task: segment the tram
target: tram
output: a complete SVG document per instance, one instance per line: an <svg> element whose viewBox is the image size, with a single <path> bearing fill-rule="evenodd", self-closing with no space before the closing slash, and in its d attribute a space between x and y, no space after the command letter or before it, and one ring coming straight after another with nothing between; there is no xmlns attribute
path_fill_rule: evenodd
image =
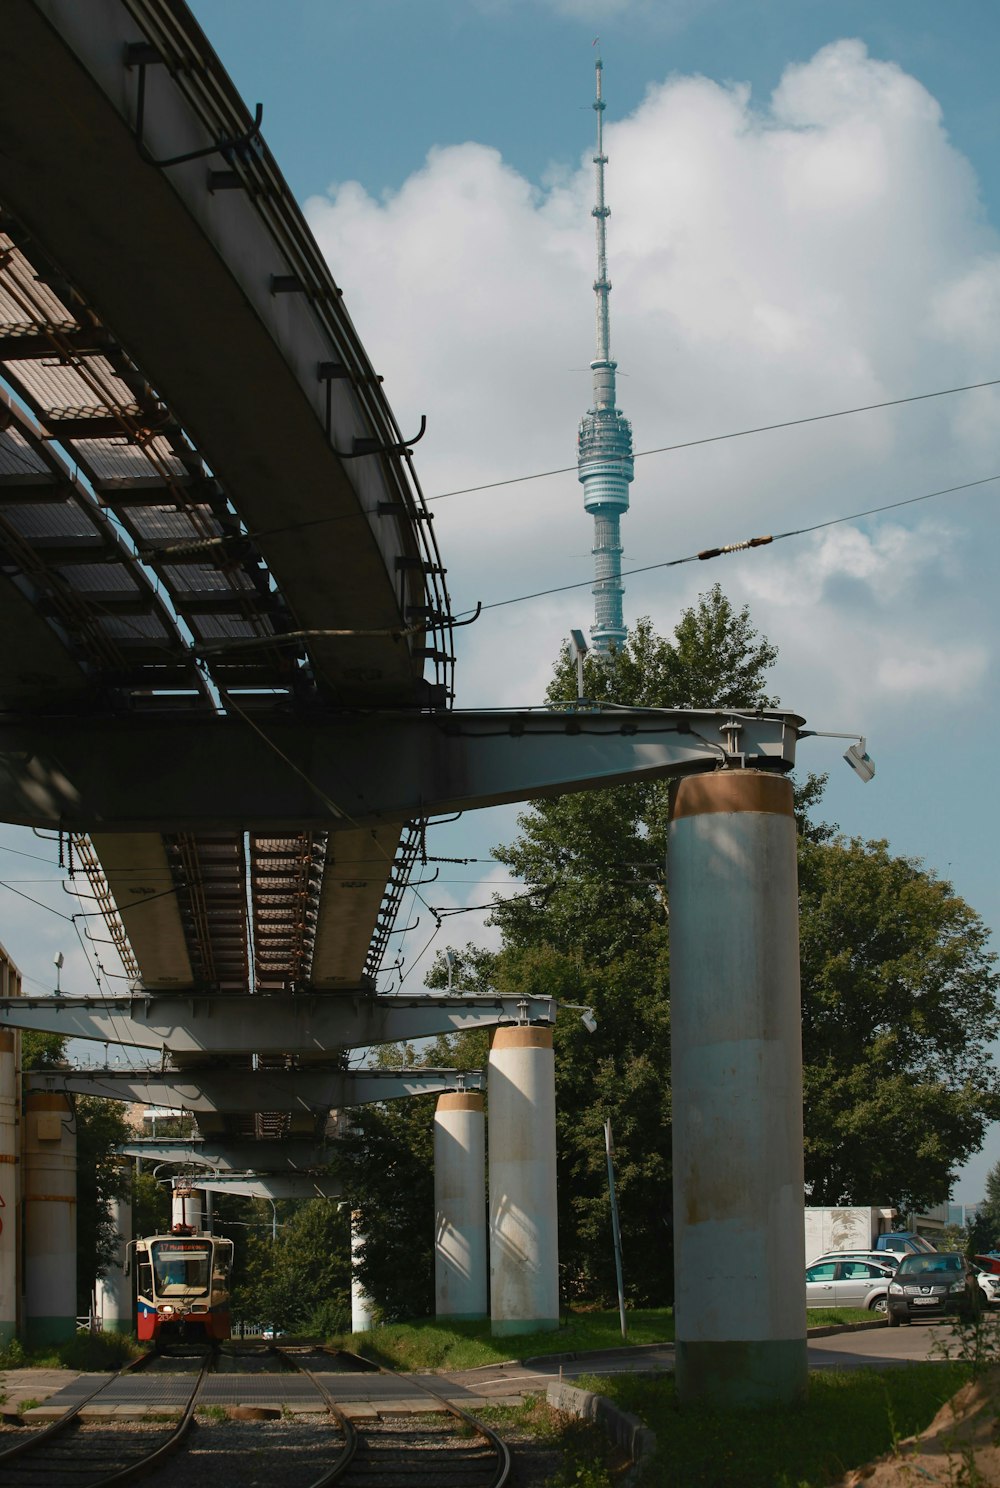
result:
<svg viewBox="0 0 1000 1488"><path fill-rule="evenodd" d="M131 1242L137 1274L137 1330L139 1341L152 1341L157 1347L169 1341L204 1342L214 1346L231 1336L231 1324L229 1284L233 1258L233 1241L202 1232L199 1223L190 1223L184 1202L189 1193L174 1189L174 1220L169 1234L151 1236ZM195 1204L191 1218L200 1221L200 1205Z"/></svg>

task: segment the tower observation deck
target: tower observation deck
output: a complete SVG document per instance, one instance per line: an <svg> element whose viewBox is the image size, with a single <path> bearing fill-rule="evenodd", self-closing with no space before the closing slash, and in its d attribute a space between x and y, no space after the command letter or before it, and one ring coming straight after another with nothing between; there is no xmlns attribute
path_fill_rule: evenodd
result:
<svg viewBox="0 0 1000 1488"><path fill-rule="evenodd" d="M622 605L620 517L629 507L628 487L634 475L631 425L616 405L616 362L610 357L609 282L607 267L606 221L611 209L606 205L604 173L607 160L603 147L602 59L596 58L596 151L595 155L596 203L592 210L596 225L597 275L593 285L596 299L596 354L591 366L593 377L593 405L582 419L578 435L578 478L584 488L584 509L594 517L595 622L590 631L594 652L603 653L623 647L627 634Z"/></svg>

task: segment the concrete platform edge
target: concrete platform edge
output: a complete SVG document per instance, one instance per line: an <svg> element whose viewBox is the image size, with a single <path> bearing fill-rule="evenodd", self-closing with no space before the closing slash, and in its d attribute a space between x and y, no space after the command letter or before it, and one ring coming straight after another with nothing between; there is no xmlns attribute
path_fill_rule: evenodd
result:
<svg viewBox="0 0 1000 1488"><path fill-rule="evenodd" d="M613 1442L628 1454L634 1470L638 1470L656 1451L656 1434L638 1418L622 1410L606 1397L559 1382L553 1382L548 1386L546 1394L547 1403L555 1409L567 1414L599 1424Z"/></svg>

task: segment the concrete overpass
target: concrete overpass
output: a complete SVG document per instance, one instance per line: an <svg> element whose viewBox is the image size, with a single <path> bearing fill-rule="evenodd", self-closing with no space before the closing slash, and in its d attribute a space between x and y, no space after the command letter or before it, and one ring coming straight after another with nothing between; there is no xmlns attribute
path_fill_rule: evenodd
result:
<svg viewBox="0 0 1000 1488"><path fill-rule="evenodd" d="M256 1182L276 1162L283 1181L319 1191L306 1165L322 1142L330 1102L365 1098L344 1068L346 1049L402 1036L505 1023L490 1053L503 1194L495 1235L494 1324L555 1326L553 1004L546 998L379 998L376 977L426 823L438 813L657 776L710 776L682 782L670 831L675 1111L689 1128L674 1162L680 1291L678 1381L690 1399L735 1379L748 1399L798 1399L805 1377L804 1327L789 1278L802 1229L794 827L788 782L803 719L790 712L685 714L641 709L464 714L454 708L454 631L445 575L410 447L425 430L418 409L394 417L341 296L261 135L183 0L7 0L0 32L0 816L58 836L64 858L88 876L134 984L128 997L0 1000L0 1023L157 1049L160 1069L90 1073L87 1088L143 1092L193 1108L233 1182ZM83 1087L75 1073L33 1091L36 1145L59 1140L61 1091ZM711 1278L741 1265L723 1316ZM261 1142L257 1179L234 1167L248 1141ZM13 1074L11 1039L0 1050L5 1092ZM704 1176L740 1152L729 1181ZM553 1211L522 1247L542 1203Z"/></svg>

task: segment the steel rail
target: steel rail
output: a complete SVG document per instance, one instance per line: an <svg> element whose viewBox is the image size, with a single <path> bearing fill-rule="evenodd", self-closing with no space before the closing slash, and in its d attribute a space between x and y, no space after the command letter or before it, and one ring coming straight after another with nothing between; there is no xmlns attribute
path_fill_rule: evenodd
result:
<svg viewBox="0 0 1000 1488"><path fill-rule="evenodd" d="M334 1463L324 1470L319 1477L309 1484L307 1488L325 1488L343 1475L356 1454L359 1440L357 1431L352 1421L344 1414L322 1382L292 1353L272 1345L272 1350L276 1355L310 1380L343 1434L345 1442L343 1451Z"/></svg>
<svg viewBox="0 0 1000 1488"><path fill-rule="evenodd" d="M482 1488L504 1488L508 1482L512 1465L509 1447L492 1428L450 1400L443 1394L411 1374L407 1376L407 1383L426 1394L443 1406L447 1413L460 1420L488 1442L497 1457L497 1469L493 1476ZM342 1357L361 1369L368 1371L376 1371L390 1378L399 1379L399 1373L343 1350L336 1350ZM326 1478L326 1482L335 1482L342 1476L347 1466L346 1462L333 1477Z"/></svg>
<svg viewBox="0 0 1000 1488"><path fill-rule="evenodd" d="M85 1488L107 1488L126 1483L155 1470L182 1445L193 1423L198 1399L206 1378L215 1366L214 1356L204 1361L182 1415L167 1438L141 1457L125 1466L91 1479ZM0 1465L38 1450L44 1444L76 1423L83 1408L109 1388L127 1372L143 1367L157 1355L150 1353L127 1365L64 1413L60 1418L38 1432L0 1453Z"/></svg>

